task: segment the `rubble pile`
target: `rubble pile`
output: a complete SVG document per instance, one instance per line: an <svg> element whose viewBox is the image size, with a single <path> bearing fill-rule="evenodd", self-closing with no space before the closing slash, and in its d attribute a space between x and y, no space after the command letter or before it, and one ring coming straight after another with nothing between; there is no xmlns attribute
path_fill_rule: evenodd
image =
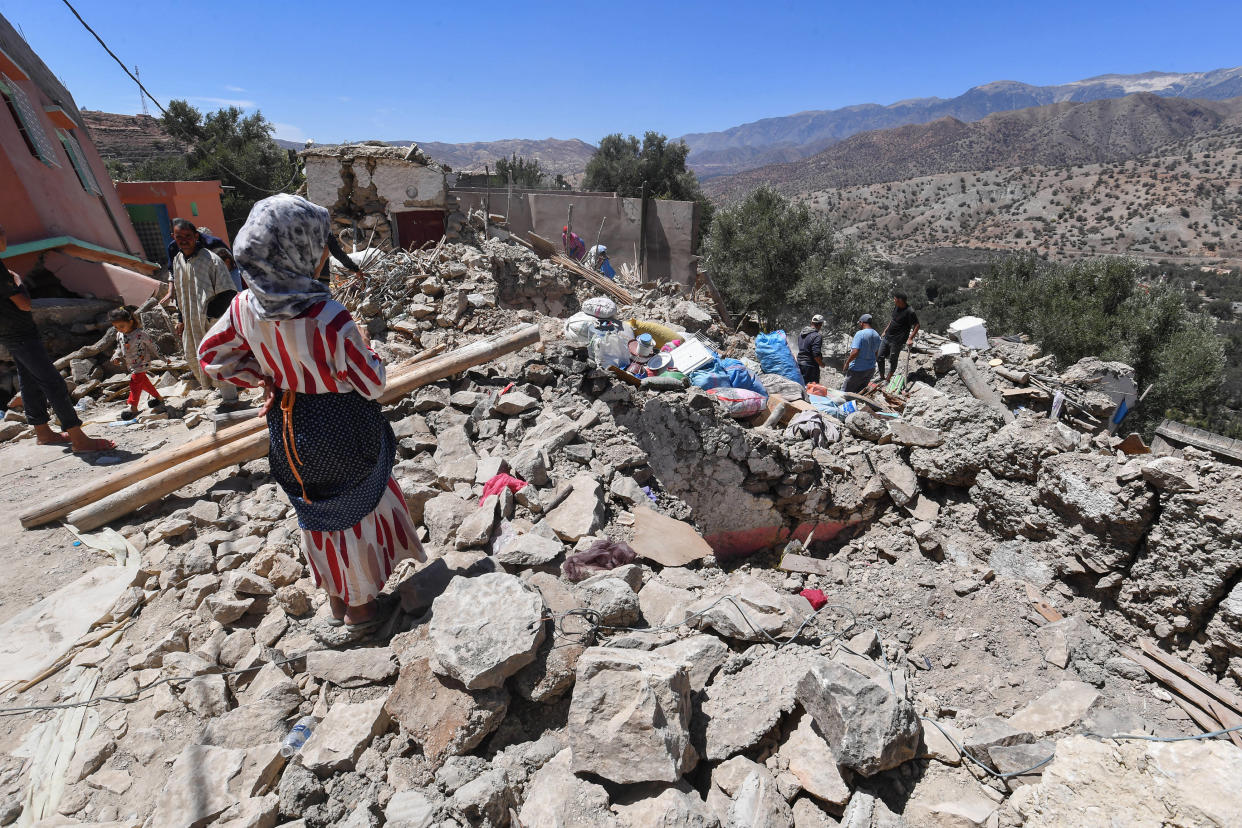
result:
<svg viewBox="0 0 1242 828"><path fill-rule="evenodd" d="M76 660L66 679L97 671L97 695L121 696L151 686L140 702L102 702L94 735L78 744L52 824L184 826L723 826L1072 826L1134 813L1125 823L1236 824L1242 811L1235 787L1242 751L1227 742L1113 742L1086 735L1199 733L1167 691L1153 686L1123 648L1149 636L1235 690L1242 685L1242 471L1189 448L1177 456L1127 455L1109 435L1092 436L1024 408L1012 423L970 393L936 352L914 355L899 417L852 412L821 442L758 417L740 421L700 388L634 386L593 364L585 348L561 339L563 321L589 297L583 285L519 245L492 239L389 255L340 294L392 357L466 340L524 318L544 328L544 343L418 390L390 409L401 458L395 470L428 553L426 564L400 566L388 588L399 610L373 637L333 650L312 634L329 610L301 560L295 515L260 460L200 482L116 527L142 555L141 574L110 615L142 612L117 642ZM725 330L700 306L659 287L641 292L634 315L704 334L737 358L754 356L749 338ZM1050 371L1035 347L998 345L1011 370ZM311 738L289 758L279 749L293 722L314 716ZM19 802L21 774L0 775L0 794ZM1011 386L980 357L977 368L999 392ZM489 486L506 473L516 485Z"/></svg>

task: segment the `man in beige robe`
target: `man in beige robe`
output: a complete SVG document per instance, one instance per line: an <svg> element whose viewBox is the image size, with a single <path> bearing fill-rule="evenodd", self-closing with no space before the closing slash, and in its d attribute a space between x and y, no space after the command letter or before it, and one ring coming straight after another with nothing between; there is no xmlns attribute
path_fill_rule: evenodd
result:
<svg viewBox="0 0 1242 828"><path fill-rule="evenodd" d="M207 316L207 306L218 294L236 289L227 267L217 255L203 245L197 228L186 219L175 219L173 223L173 239L178 251L171 264L172 270L173 298L181 319L177 326L188 365L203 389L218 388L223 402L231 406L239 399L237 386L224 382L215 382L205 373L197 357L199 345L216 320Z"/></svg>

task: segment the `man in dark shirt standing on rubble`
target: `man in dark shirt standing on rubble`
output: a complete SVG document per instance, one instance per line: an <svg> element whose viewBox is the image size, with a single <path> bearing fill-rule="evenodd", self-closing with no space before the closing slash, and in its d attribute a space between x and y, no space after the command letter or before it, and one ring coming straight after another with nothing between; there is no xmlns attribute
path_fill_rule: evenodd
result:
<svg viewBox="0 0 1242 828"><path fill-rule="evenodd" d="M822 338L821 329L825 318L821 315L817 314L812 317L810 326L803 328L798 337L798 345L797 364L805 383L819 382L820 377L820 370L823 365L822 354Z"/></svg>
<svg viewBox="0 0 1242 828"><path fill-rule="evenodd" d="M896 370L900 353L904 347L911 345L920 328L918 317L909 306L906 294L901 292L893 292L894 306L889 322L882 335L882 341L877 356L877 370L881 372L883 382L887 382ZM889 364L887 373L883 372L886 358Z"/></svg>

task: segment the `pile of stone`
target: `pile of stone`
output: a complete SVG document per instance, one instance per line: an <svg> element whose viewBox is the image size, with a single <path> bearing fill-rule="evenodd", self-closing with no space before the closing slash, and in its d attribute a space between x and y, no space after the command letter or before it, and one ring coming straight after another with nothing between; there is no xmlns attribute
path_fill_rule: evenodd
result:
<svg viewBox="0 0 1242 828"><path fill-rule="evenodd" d="M330 650L311 633L329 611L301 558L295 516L261 460L197 485L191 501L165 502L117 527L142 554L142 575L111 611L118 620L144 607L118 644L92 649L73 669L97 672L97 693L118 696L173 675L139 703L100 705L96 733L78 746L58 808L63 822L174 826L715 826L1078 825L1104 812L1138 824L1150 814L1173 814L1182 824L1235 824L1242 802L1229 783L1242 768L1242 751L1224 743L1098 743L1074 732L1193 732L1167 692L1151 690L1117 645L1150 636L1235 689L1241 682L1242 471L1189 449L1176 456L1134 456L1027 410L1009 423L925 355L912 360L915 383L899 420L851 414L838 441L818 447L783 430L742 425L698 389L663 393L631 387L590 366L584 350L556 339L562 321L540 315L577 310L580 286L518 245L495 240L386 257L366 287L346 299L386 349L456 342L501 325L511 313L547 323L548 342L414 392L389 410L400 445L396 471L429 560L399 568L388 587L401 609L372 639ZM702 330L742 356L750 341L722 330L708 311L663 290L648 290L635 314ZM981 648L988 657L1017 653L1007 673L963 677L950 669L990 624L1010 634ZM566 564L604 541L629 544L633 561L585 574ZM293 722L313 715L313 736L287 761L278 748ZM783 566L781 551L793 530L821 539ZM1020 597L1029 588L1068 616L1052 622ZM485 483L508 473L526 484L483 499Z"/></svg>

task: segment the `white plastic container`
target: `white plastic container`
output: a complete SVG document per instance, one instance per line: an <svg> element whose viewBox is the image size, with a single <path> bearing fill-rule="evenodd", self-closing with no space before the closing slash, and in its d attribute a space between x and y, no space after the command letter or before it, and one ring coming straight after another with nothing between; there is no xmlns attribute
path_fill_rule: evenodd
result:
<svg viewBox="0 0 1242 828"><path fill-rule="evenodd" d="M987 350L989 346L985 320L972 316L965 316L954 321L949 327L949 331L957 337L963 347L976 350Z"/></svg>

